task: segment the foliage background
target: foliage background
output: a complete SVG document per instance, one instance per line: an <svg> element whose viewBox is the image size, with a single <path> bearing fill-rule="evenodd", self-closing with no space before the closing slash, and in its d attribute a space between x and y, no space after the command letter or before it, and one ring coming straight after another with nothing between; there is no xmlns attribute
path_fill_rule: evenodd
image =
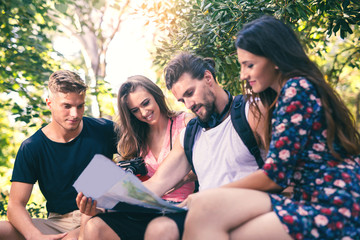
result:
<svg viewBox="0 0 360 240"><path fill-rule="evenodd" d="M132 17L144 17L148 20L145 27L157 29L150 38L153 43L150 50L153 60L153 69L157 74L157 82L164 90L174 108L180 108L164 86L162 70L168 61L180 51L188 51L206 57L214 57L219 82L234 94L241 93L241 83L239 79L240 66L237 62L234 41L236 34L243 24L265 14L273 15L289 24L297 33L312 59L317 62L329 82L340 94L352 112L360 130L360 0L175 0L150 0L146 1L130 0L0 0L0 156L0 189L1 193L0 214L4 218L8 196L12 166L19 144L25 139L50 120L50 114L44 103L47 80L52 71L62 68L77 71L91 88L86 101L86 116L114 116L116 113L110 84L105 81L107 65L106 57L111 43L118 34L125 19ZM65 36L75 39L81 47L78 54L74 58L68 59L54 49L54 39L58 36ZM35 192L30 201L29 210L32 216L45 216L43 197L35 186Z"/></svg>
<svg viewBox="0 0 360 240"><path fill-rule="evenodd" d="M234 44L237 32L241 29L242 25L265 14L272 15L290 25L296 31L301 42L307 47L309 56L318 63L326 78L339 92L344 99L356 118L359 128L360 114L359 106L360 94L359 76L360 56L359 33L360 15L360 1L314 0L301 1L277 0L242 1L238 0L201 0L193 1L179 0L181 1L172 0L167 2L159 1L144 5L143 14L152 19L165 34L161 36L153 54L155 65L162 69L171 58L180 51L188 51L206 57L212 57L216 62L219 82L234 94L241 93L241 83L238 79L240 67L236 59L236 51Z"/></svg>

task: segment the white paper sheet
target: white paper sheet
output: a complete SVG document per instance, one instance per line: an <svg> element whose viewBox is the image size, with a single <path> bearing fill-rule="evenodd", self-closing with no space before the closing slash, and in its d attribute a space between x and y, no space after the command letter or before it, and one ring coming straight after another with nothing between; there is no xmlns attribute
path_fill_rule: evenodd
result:
<svg viewBox="0 0 360 240"><path fill-rule="evenodd" d="M164 213L169 212L175 212L184 211L184 209L179 208L163 200L147 189L138 178L134 175L125 171L109 159L97 153L75 182L73 186L78 192L82 192L85 196L90 197L94 200L97 200L97 207L108 209L113 209L118 202L123 202L144 207L147 208L156 209Z"/></svg>

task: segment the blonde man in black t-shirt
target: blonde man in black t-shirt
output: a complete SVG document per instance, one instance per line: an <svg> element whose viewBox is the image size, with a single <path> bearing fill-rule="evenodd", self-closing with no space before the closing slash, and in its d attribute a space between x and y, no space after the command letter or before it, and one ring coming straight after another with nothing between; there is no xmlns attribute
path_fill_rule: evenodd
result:
<svg viewBox="0 0 360 240"><path fill-rule="evenodd" d="M116 134L114 130L113 121L83 117L85 101L86 85L76 73L64 69L53 73L49 80L49 96L45 101L51 112L52 121L23 142L17 154L14 166L8 208L8 221L0 222L0 239L72 239L77 238L82 214L78 210L75 200L77 193L72 185L96 153L102 154L111 159L116 151ZM38 181L40 188L47 202L48 219L31 219L25 207L31 195L33 184Z"/></svg>

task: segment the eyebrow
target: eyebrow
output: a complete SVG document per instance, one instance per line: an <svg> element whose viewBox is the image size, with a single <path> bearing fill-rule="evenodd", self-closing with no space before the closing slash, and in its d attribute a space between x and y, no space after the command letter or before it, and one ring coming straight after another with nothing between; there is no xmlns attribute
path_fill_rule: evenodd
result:
<svg viewBox="0 0 360 240"><path fill-rule="evenodd" d="M183 98L188 96L191 95L187 92L192 91L194 91L194 89L192 89L191 87L187 89L186 90L183 94L181 98L177 99L178 102L184 102L184 99Z"/></svg>
<svg viewBox="0 0 360 240"><path fill-rule="evenodd" d="M145 101L149 100L149 98L145 98L141 103L141 105L143 105Z"/></svg>
<svg viewBox="0 0 360 240"><path fill-rule="evenodd" d="M81 102L83 103L77 105L66 102L59 103L62 105L76 106L78 107L79 106L85 105L85 102Z"/></svg>
<svg viewBox="0 0 360 240"><path fill-rule="evenodd" d="M149 100L149 98L145 98L140 104L141 105L143 105L145 101ZM139 107L135 107L128 110L130 110L131 111L138 108Z"/></svg>

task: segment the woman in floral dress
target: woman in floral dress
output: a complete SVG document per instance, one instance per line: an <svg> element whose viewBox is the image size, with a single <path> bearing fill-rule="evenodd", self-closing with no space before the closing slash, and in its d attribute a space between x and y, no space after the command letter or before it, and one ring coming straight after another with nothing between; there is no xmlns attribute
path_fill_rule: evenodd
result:
<svg viewBox="0 0 360 240"><path fill-rule="evenodd" d="M350 113L333 89L327 84L318 68L308 58L292 30L280 21L270 16L264 16L244 26L237 36L236 44L241 71L241 80L245 81L248 89L253 97L259 97L269 109L269 116L265 116L269 124L265 141L268 151L265 165L255 173L221 188L202 192L190 196L187 201L189 210L185 226L184 239L345 239L360 239L360 137ZM288 198L279 193L288 186L293 187L293 195Z"/></svg>

